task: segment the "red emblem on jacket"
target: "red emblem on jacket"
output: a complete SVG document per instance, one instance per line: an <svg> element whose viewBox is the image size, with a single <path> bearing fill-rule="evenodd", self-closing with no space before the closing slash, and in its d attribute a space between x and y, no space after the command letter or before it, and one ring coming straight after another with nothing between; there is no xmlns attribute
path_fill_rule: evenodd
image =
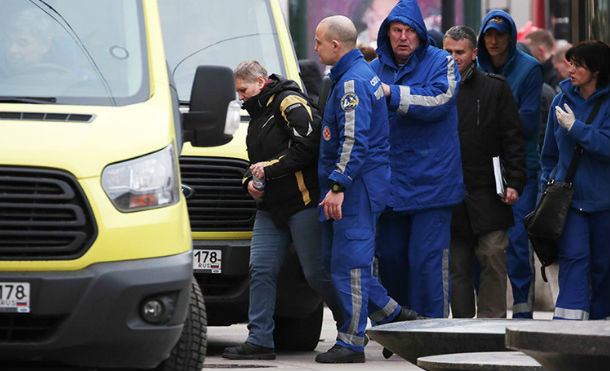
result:
<svg viewBox="0 0 610 371"><path fill-rule="evenodd" d="M331 133L328 127L329 126L324 126L323 131L323 137L325 141L326 141L330 140L331 136Z"/></svg>

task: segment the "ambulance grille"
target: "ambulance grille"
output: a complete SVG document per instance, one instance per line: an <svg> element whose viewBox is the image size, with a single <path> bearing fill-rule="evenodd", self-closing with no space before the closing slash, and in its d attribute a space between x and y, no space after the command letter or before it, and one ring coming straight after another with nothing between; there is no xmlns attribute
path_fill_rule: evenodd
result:
<svg viewBox="0 0 610 371"><path fill-rule="evenodd" d="M0 166L0 260L41 260L76 259L86 252L97 236L96 224L91 210L82 190L73 176L65 172L52 169Z"/></svg>
<svg viewBox="0 0 610 371"><path fill-rule="evenodd" d="M249 164L245 160L222 158L198 157L180 157L180 163L182 182L195 190L194 194L187 202L192 231L196 232L219 231L252 231L256 208L255 201L242 190L242 177Z"/></svg>
<svg viewBox="0 0 610 371"><path fill-rule="evenodd" d="M7 314L3 313L0 317L0 343L41 341L51 335L57 328L63 319L63 316L34 316L30 314Z"/></svg>

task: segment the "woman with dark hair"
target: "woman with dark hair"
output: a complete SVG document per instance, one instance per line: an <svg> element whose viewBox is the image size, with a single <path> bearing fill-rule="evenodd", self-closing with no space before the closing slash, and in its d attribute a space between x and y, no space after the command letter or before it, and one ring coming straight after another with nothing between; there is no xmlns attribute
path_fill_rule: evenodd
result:
<svg viewBox="0 0 610 371"><path fill-rule="evenodd" d="M547 127L541 158L543 184L553 177L557 181L565 181L574 152L582 150L573 178L574 194L563 232L558 242L559 254L559 291L554 314L555 319L588 320L610 318L610 225L610 116L609 81L610 47L601 41L585 41L567 50L566 57L570 64L570 78L560 82L561 92L556 96L550 108Z"/></svg>

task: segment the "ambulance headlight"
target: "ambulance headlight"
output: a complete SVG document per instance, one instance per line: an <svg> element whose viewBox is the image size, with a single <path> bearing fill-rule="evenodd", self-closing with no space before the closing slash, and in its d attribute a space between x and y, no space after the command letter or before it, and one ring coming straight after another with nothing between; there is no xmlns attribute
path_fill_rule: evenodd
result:
<svg viewBox="0 0 610 371"><path fill-rule="evenodd" d="M170 205L179 202L180 188L177 162L173 143L165 148L148 155L107 166L102 173L102 187L116 208L121 211L133 211Z"/></svg>

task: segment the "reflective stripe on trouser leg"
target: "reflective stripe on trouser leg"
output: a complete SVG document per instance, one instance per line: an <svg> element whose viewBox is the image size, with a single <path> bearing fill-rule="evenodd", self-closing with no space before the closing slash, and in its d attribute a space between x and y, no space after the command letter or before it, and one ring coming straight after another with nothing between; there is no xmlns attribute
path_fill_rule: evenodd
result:
<svg viewBox="0 0 610 371"><path fill-rule="evenodd" d="M372 277L371 268L373 258L376 215L371 212L368 198L364 185L356 180L350 187L352 192L349 199L345 199L344 203L350 202L357 205L359 213L354 215L343 215L343 219L332 221L332 239L330 274L339 296L344 316L344 323L339 327L338 344L355 351L363 351L364 335L367 323L368 308L370 304L371 295L376 298L374 302L382 303L379 309L386 305L389 300L384 289L377 290L375 284L382 286ZM385 295L383 301L376 297L380 295ZM377 292L383 290L382 294Z"/></svg>
<svg viewBox="0 0 610 371"><path fill-rule="evenodd" d="M559 292L554 314L554 319L589 320L590 296L590 283L589 279L590 267L590 236L587 218L584 214L570 208L566 220L562 236L558 239L559 265Z"/></svg>
<svg viewBox="0 0 610 371"><path fill-rule="evenodd" d="M559 252L559 291L554 318L559 319L585 320L590 319L605 319L610 313L610 293L608 289L610 285L610 253L608 249L610 242L610 232L607 227L610 222L610 212L583 213L571 208L567 216L563 233L558 242Z"/></svg>
<svg viewBox="0 0 610 371"><path fill-rule="evenodd" d="M373 321L379 324L386 323L392 319L397 315L392 315L400 308L397 302L391 298L388 302L384 307L377 311L371 314L369 314L369 318Z"/></svg>
<svg viewBox="0 0 610 371"><path fill-rule="evenodd" d="M339 298L344 321L339 328L337 340L339 344L355 351L363 351L364 339L364 333L367 323L367 314L368 292L367 281L372 277L370 272L373 253L373 232L364 228L359 229L359 216L345 216L341 220L332 222L332 239L330 274Z"/></svg>
<svg viewBox="0 0 610 371"><path fill-rule="evenodd" d="M450 283L449 260L449 248L443 250L442 267L443 296L443 315L446 319L449 315L450 303L449 305L450 291Z"/></svg>
<svg viewBox="0 0 610 371"><path fill-rule="evenodd" d="M371 274L368 287L369 300L367 309L373 325L384 324L390 322L399 314L402 309L401 305L392 297L391 298L384 284L383 286L378 279ZM375 214L373 226L374 230L379 227L380 223L379 222L380 219L379 214ZM402 283L404 288L404 297L406 301L406 279L407 275L405 274L405 281ZM377 245L379 235L375 233L375 242ZM375 251L377 252L377 246L375 246ZM404 261L406 261L406 252Z"/></svg>
<svg viewBox="0 0 610 371"><path fill-rule="evenodd" d="M361 269L358 268L350 270L351 294L351 303L352 315L347 332L343 332L339 331L337 338L347 344L358 346L364 346L364 336L358 336L358 332L363 302Z"/></svg>

